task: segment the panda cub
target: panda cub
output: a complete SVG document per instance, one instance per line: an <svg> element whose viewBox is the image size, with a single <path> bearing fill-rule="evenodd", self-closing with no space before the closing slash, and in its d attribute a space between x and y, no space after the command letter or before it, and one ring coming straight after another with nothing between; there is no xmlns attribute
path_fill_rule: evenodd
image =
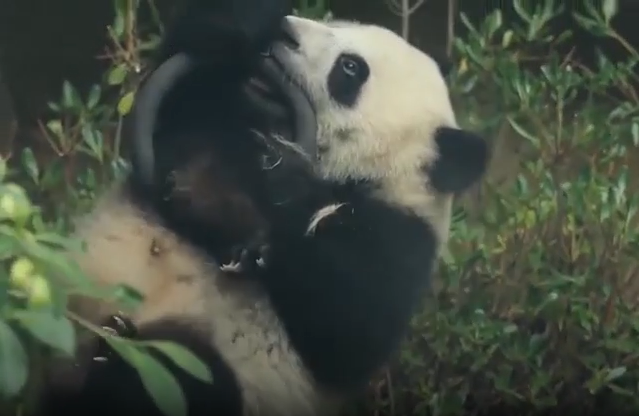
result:
<svg viewBox="0 0 639 416"><path fill-rule="evenodd" d="M410 318L426 291L438 253L447 239L453 195L481 179L488 160L488 146L480 137L457 126L444 78L436 62L385 28L351 22L319 22L292 16L284 0L191 0L165 37L160 62L171 62L181 56L199 63L176 76L162 95L153 129L151 175L143 159L134 159L134 169L128 180L100 200L92 213L77 222L77 236L87 242L87 252L72 254L86 273L100 284L127 284L144 295L143 304L127 316L138 340L173 340L189 348L210 367L214 380L211 385L193 378L167 360L163 360L185 390L189 415L318 416L336 414L343 403L359 392L396 349L408 327ZM85 336L73 363L55 363L44 399L43 416L76 410L88 414L161 414L134 370L114 355L105 362L90 359L109 352L94 337ZM220 270L222 253L261 232L267 230L258 246L269 246L266 263L247 272L248 280ZM79 297L73 303L74 312L98 325L120 313L112 304ZM313 131L317 151L298 135ZM300 121L300 108L312 109L313 117ZM274 82L276 72L284 82Z"/></svg>

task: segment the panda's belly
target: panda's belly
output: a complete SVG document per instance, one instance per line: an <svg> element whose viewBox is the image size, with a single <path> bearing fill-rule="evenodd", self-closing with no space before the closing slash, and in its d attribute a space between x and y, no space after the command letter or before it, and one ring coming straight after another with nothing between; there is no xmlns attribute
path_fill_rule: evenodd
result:
<svg viewBox="0 0 639 416"><path fill-rule="evenodd" d="M233 370L241 387L247 416L267 415L288 416L315 416L331 414L337 403L319 389L303 366L299 357L292 348L282 327L264 296L249 287L251 283L244 282L230 285L225 280L229 277L219 276L219 280L208 288L210 292L206 298L217 297L217 302L207 302L214 342L227 363ZM246 279L242 277L230 277L239 280Z"/></svg>
<svg viewBox="0 0 639 416"><path fill-rule="evenodd" d="M266 299L251 279L243 276L223 275L213 260L146 216L116 192L102 201L78 228L77 237L88 242L88 251L75 257L86 274L103 284L125 283L144 295L146 300L131 317L136 325L140 326L173 317L181 318L190 323L207 325L213 337L213 343L235 374L241 387L247 416L307 416L330 415L334 401L317 386L305 370L297 354L291 348L286 335ZM91 301L92 307L84 313L96 325L113 312L112 304L98 307Z"/></svg>

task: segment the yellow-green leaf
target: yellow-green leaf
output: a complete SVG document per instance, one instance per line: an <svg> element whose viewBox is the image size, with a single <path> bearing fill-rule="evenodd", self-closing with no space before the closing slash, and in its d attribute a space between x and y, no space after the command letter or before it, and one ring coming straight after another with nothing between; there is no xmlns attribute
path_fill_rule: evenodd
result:
<svg viewBox="0 0 639 416"><path fill-rule="evenodd" d="M113 86L122 84L126 78L128 70L126 64L123 63L116 66L109 71L107 78L107 83Z"/></svg>
<svg viewBox="0 0 639 416"><path fill-rule="evenodd" d="M130 111L133 105L134 97L135 95L133 91L130 91L123 96L118 103L117 107L119 114L123 116L128 114Z"/></svg>

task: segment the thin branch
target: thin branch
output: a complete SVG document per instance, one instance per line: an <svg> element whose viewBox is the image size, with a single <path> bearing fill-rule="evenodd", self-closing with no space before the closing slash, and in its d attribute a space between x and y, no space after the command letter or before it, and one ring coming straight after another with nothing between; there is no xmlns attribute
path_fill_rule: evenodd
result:
<svg viewBox="0 0 639 416"><path fill-rule="evenodd" d="M409 0L402 0L402 12L401 17L402 21L401 26L401 30L402 38L408 41L410 33L410 5Z"/></svg>
<svg viewBox="0 0 639 416"><path fill-rule="evenodd" d="M409 14L413 14L416 10L424 4L425 0L417 0L410 8L408 12Z"/></svg>
<svg viewBox="0 0 639 416"><path fill-rule="evenodd" d="M447 56L449 59L452 55L452 53L455 35L455 16L457 8L456 0L448 0L447 17L447 45L446 50Z"/></svg>
<svg viewBox="0 0 639 416"><path fill-rule="evenodd" d="M414 13L425 3L425 0L415 0L415 2L411 4L411 0L384 0L390 11L397 16L401 17L401 35L405 40L409 41L410 29L410 16Z"/></svg>

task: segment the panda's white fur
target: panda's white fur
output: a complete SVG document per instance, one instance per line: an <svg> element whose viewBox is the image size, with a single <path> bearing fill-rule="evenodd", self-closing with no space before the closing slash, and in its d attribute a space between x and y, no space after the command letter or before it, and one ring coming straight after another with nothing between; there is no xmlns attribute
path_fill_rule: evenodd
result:
<svg viewBox="0 0 639 416"><path fill-rule="evenodd" d="M383 27L344 21L321 22L293 16L286 17L300 36L300 50L294 53L287 53L290 75L307 89L317 108L320 156L319 170L325 178L340 181L357 178L370 178L380 180L384 185L380 193L381 197L394 204L403 205L431 221L441 235L442 243L446 242L449 227L452 195L437 195L426 188L422 167L432 163L437 156L437 150L433 140L435 130L443 126L457 127L447 87L438 65L432 58L408 43L395 33ZM361 55L372 69L369 80L361 92L357 107L347 110L333 101L326 90L326 78L339 54L352 51Z"/></svg>
<svg viewBox="0 0 639 416"><path fill-rule="evenodd" d="M448 239L452 194L439 192L432 188L424 169L434 165L440 154L435 135L441 127L457 128L446 85L436 62L387 29L350 22L320 22L289 16L288 20L298 37L300 45L296 51L285 50L281 44L274 45L290 76L304 88L317 112L319 157L314 166L320 177L336 184L366 180L377 184L369 191L390 206L418 217L433 230L437 246ZM129 317L137 328L176 316L205 335L235 375L241 391L244 415L298 415L317 416L335 413L351 393L334 386L319 384L297 353L261 285L260 278L250 279L220 272L220 264L203 250L177 235L160 219L134 202L127 191L119 187L103 198L89 215L78 222L77 236L87 242L88 251L75 257L88 276L103 284L126 283L144 295L146 301ZM349 108L335 102L327 88L327 77L339 55L346 52L359 54L370 66L370 76L360 91L356 105ZM348 201L335 200L315 210L305 226L306 238L312 239L328 223L350 209ZM118 311L113 305L97 304L93 300L77 299L73 307L96 325ZM284 143L273 137L265 137L277 145ZM431 270L423 270L425 280Z"/></svg>
<svg viewBox="0 0 639 416"><path fill-rule="evenodd" d="M145 297L145 303L128 316L137 327L170 316L176 316L199 322L206 316L208 321L201 324L212 333L212 342L234 370L240 384L247 415L324 415L327 405L331 407L336 400L316 386L288 342L285 334L267 299L256 286L256 282L219 273L219 265L197 249L184 242L121 196L119 187L102 198L92 212L78 222L77 238L87 242L87 251L74 257L86 274L104 285L127 284ZM72 308L79 310L85 318L98 326L107 317L118 312L113 305L97 304L91 300L78 299Z"/></svg>

